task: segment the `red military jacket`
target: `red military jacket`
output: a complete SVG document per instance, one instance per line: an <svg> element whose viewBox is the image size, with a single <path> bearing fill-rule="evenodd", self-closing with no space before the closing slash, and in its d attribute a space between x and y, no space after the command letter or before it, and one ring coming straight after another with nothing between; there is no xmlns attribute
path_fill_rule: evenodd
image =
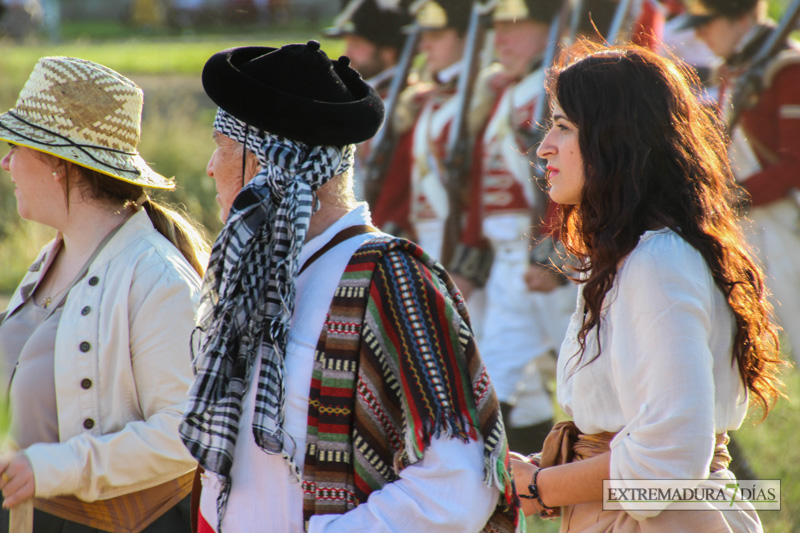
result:
<svg viewBox="0 0 800 533"><path fill-rule="evenodd" d="M770 64L766 71L763 82L764 89L758 96L758 103L752 108L743 111L739 123L762 169L750 175L741 183L751 195L753 206L764 205L785 198L792 188L800 188L800 49L792 47L781 52Z"/></svg>

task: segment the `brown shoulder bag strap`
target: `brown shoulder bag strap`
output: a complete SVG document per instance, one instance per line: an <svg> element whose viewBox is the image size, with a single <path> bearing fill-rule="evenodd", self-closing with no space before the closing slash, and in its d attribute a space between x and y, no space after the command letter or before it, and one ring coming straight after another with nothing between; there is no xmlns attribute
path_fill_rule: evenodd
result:
<svg viewBox="0 0 800 533"><path fill-rule="evenodd" d="M367 233L377 232L381 231L369 225L356 225L344 229L335 235L332 239L316 252L309 257L307 261L303 264L298 273L298 276L304 272L307 268L328 251L330 250L339 244L355 236Z"/></svg>

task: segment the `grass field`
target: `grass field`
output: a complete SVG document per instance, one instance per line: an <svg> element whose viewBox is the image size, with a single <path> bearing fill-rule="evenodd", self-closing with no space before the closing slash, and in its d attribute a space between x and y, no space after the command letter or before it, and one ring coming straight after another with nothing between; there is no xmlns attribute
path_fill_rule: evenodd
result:
<svg viewBox="0 0 800 533"><path fill-rule="evenodd" d="M138 38L109 41L93 41L79 40L58 44L43 44L20 46L0 41L0 66L4 75L2 86L16 93L29 74L38 58L50 55L62 55L79 57L105 64L133 78L137 74L199 75L206 60L216 51L235 46L254 45L276 47L289 42L304 42L311 39L320 40L323 50L336 59L343 51L342 41L323 38L316 29L282 31L278 29L272 29L262 34L248 33L244 35L210 36L144 39Z"/></svg>
<svg viewBox="0 0 800 533"><path fill-rule="evenodd" d="M13 106L15 98L38 58L45 55L73 55L101 62L130 77L144 88L146 94L141 153L163 174L176 176L179 187L168 199L180 204L214 236L219 228L212 184L203 171L213 146L210 136L214 107L202 92L199 81L202 65L212 53L227 47L248 44L273 46L320 37L313 29L302 33L273 30L260 36L251 34L242 36L88 42L74 42L57 45L12 46L0 40L0 111ZM782 480L782 511L761 513L768 533L800 533L800 446L795 446L795 438L800 427L800 404L791 400L800 397L800 372L794 368L785 377L790 400L781 401L765 422L757 425L755 415L736 435L751 464L761 478ZM8 186L8 174L0 172L0 308L5 308L2 294L8 294L20 279L41 245L52 237L52 232L34 224L17 223L13 196ZM530 531L546 533L557 531L557 524L529 520ZM323 48L336 58L341 52L341 42L322 40Z"/></svg>

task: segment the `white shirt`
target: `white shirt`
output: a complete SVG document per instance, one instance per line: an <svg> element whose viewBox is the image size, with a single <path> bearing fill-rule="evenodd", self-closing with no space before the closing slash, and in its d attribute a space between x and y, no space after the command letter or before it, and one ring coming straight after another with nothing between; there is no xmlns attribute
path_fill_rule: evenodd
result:
<svg viewBox="0 0 800 533"><path fill-rule="evenodd" d="M422 460L403 469L398 480L371 494L367 502L343 515L320 515L310 518L309 532L416 532L420 531L449 532L479 531L491 515L499 498L499 490L484 483L483 440L464 443L456 439L433 439ZM263 452L255 443L252 432L253 394L258 371L254 368L252 381L246 395L231 475L232 487L223 518L222 529L223 533L282 533L303 531L303 496L300 484L281 457ZM351 257L361 244L376 235L366 234L349 239L328 251L318 259L297 279L295 308L290 327L286 359L286 402L284 428L295 442L293 458L302 472L304 461L308 405L314 354L334 292ZM367 206L362 203L327 229L323 234L305 243L299 258L300 265L341 231L350 226L372 223ZM219 492L219 479L210 473L203 481L200 509L204 519L217 531L216 499Z"/></svg>
<svg viewBox="0 0 800 533"><path fill-rule="evenodd" d="M578 347L576 336L582 322L584 301L581 294L559 357L557 375L557 394L560 405L583 433L620 432L611 445L610 478L628 480L651 479L703 479L708 477L716 434L739 428L747 412L747 397L736 366L731 364L734 317L721 291L717 288L707 265L699 253L673 231L664 230L646 232L620 268L604 304L600 334L602 353L596 360L574 372ZM582 363L592 360L597 350L596 330L586 336L587 351ZM654 514L628 511L634 518L641 519Z"/></svg>

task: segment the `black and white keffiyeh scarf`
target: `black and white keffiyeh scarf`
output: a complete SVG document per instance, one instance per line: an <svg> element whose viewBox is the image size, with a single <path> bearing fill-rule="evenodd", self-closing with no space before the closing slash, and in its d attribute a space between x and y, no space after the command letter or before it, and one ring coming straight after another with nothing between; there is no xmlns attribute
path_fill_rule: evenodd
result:
<svg viewBox="0 0 800 533"><path fill-rule="evenodd" d="M290 319L294 310L295 282L299 267L297 259L307 233L311 216L316 209L316 198L313 192L333 177L346 171L353 165L355 146L309 146L253 128L220 109L214 123L215 129L245 146L258 157L262 169L236 197L225 225L213 246L201 293L197 327L193 341L196 375L180 430L185 445L203 468L219 475L223 487L218 502L220 523L230 487L230 474L244 398L256 360L260 353L260 368L252 429L256 442L265 452L282 455L299 478L299 472L292 458L294 442L283 432L285 393L284 358Z"/></svg>

